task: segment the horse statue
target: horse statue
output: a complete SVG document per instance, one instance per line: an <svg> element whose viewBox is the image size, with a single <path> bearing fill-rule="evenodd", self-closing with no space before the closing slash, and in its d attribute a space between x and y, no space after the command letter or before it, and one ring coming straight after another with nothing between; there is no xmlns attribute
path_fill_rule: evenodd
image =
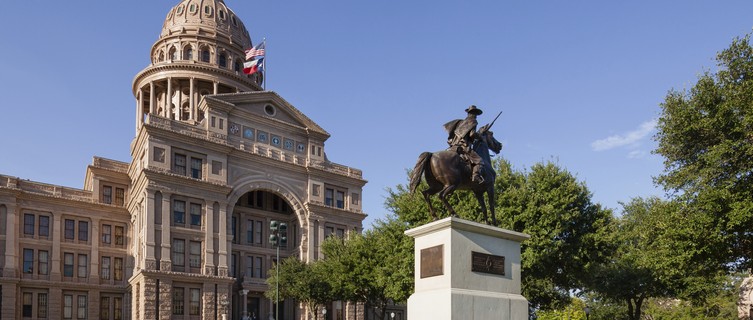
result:
<svg viewBox="0 0 753 320"><path fill-rule="evenodd" d="M470 164L461 158L460 154L451 148L447 150L439 151L434 153L424 152L420 155L410 177L410 192L414 194L423 176L428 185L428 189L422 191L425 200L429 207L430 212L434 220L438 219L430 200L430 196L438 193L439 198L451 216L456 218L457 214L445 198L457 190L468 190L473 192L476 197L484 216L484 220L489 223L487 215L487 206L483 196L485 192L488 197L488 205L491 215L491 224L496 226L494 184L496 177L496 173L493 168L491 162L490 150L497 154L502 150L502 143L494 138L493 132L489 130L490 125L486 125L479 130L479 137L472 148L482 159L481 174L484 181L480 183L472 181L472 169Z"/></svg>

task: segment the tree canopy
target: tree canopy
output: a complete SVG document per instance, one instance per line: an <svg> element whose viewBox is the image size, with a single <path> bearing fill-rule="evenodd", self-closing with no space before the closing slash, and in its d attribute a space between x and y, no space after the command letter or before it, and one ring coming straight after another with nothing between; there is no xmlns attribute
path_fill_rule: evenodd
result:
<svg viewBox="0 0 753 320"><path fill-rule="evenodd" d="M712 254L729 267L741 269L750 268L753 251L753 235L750 228L753 223L753 52L749 35L734 40L729 47L717 54L718 68L717 72L705 71L690 90L670 90L661 106L662 110L658 123L658 132L655 137L658 144L656 152L664 157L664 172L655 180L688 206L684 210L697 216L704 222L704 226L722 237Z"/></svg>

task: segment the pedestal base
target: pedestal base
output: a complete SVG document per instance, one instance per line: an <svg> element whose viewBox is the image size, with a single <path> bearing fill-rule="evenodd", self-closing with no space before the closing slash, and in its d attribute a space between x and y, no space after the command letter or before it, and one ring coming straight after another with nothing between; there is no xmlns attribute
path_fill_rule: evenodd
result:
<svg viewBox="0 0 753 320"><path fill-rule="evenodd" d="M528 320L528 301L521 295L520 278L520 242L529 239L528 235L485 225L457 218L446 218L405 232L415 238L415 293L408 299L408 320L448 320L452 319L473 320Z"/></svg>

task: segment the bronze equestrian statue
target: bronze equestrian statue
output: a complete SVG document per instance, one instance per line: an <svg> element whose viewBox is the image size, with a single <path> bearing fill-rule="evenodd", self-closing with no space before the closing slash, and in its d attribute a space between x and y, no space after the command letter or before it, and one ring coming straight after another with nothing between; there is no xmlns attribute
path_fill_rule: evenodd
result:
<svg viewBox="0 0 753 320"><path fill-rule="evenodd" d="M451 216L458 216L445 198L457 190L469 190L473 192L477 199L483 213L485 222L490 223L487 214L487 206L484 200L484 192L488 198L488 205L491 215L491 224L496 226L494 183L497 175L491 164L490 150L497 154L501 151L502 144L493 137L493 132L489 130L495 121L476 130L477 123L476 116L483 114L481 110L472 105L466 111L468 117L451 121L444 125L449 134L448 140L449 148L435 153L425 152L421 154L410 176L410 192L414 194L423 176L429 186L422 193L434 220L438 219L430 200L430 196L438 193L439 198Z"/></svg>

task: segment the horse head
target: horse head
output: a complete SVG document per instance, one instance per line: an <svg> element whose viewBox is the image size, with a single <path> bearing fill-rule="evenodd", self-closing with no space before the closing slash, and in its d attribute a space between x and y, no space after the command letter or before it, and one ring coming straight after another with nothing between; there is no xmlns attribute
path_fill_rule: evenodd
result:
<svg viewBox="0 0 753 320"><path fill-rule="evenodd" d="M486 130L481 136L482 140L487 144L488 149L494 152L495 154L499 154L502 148L502 143L494 138L493 133L492 131Z"/></svg>

